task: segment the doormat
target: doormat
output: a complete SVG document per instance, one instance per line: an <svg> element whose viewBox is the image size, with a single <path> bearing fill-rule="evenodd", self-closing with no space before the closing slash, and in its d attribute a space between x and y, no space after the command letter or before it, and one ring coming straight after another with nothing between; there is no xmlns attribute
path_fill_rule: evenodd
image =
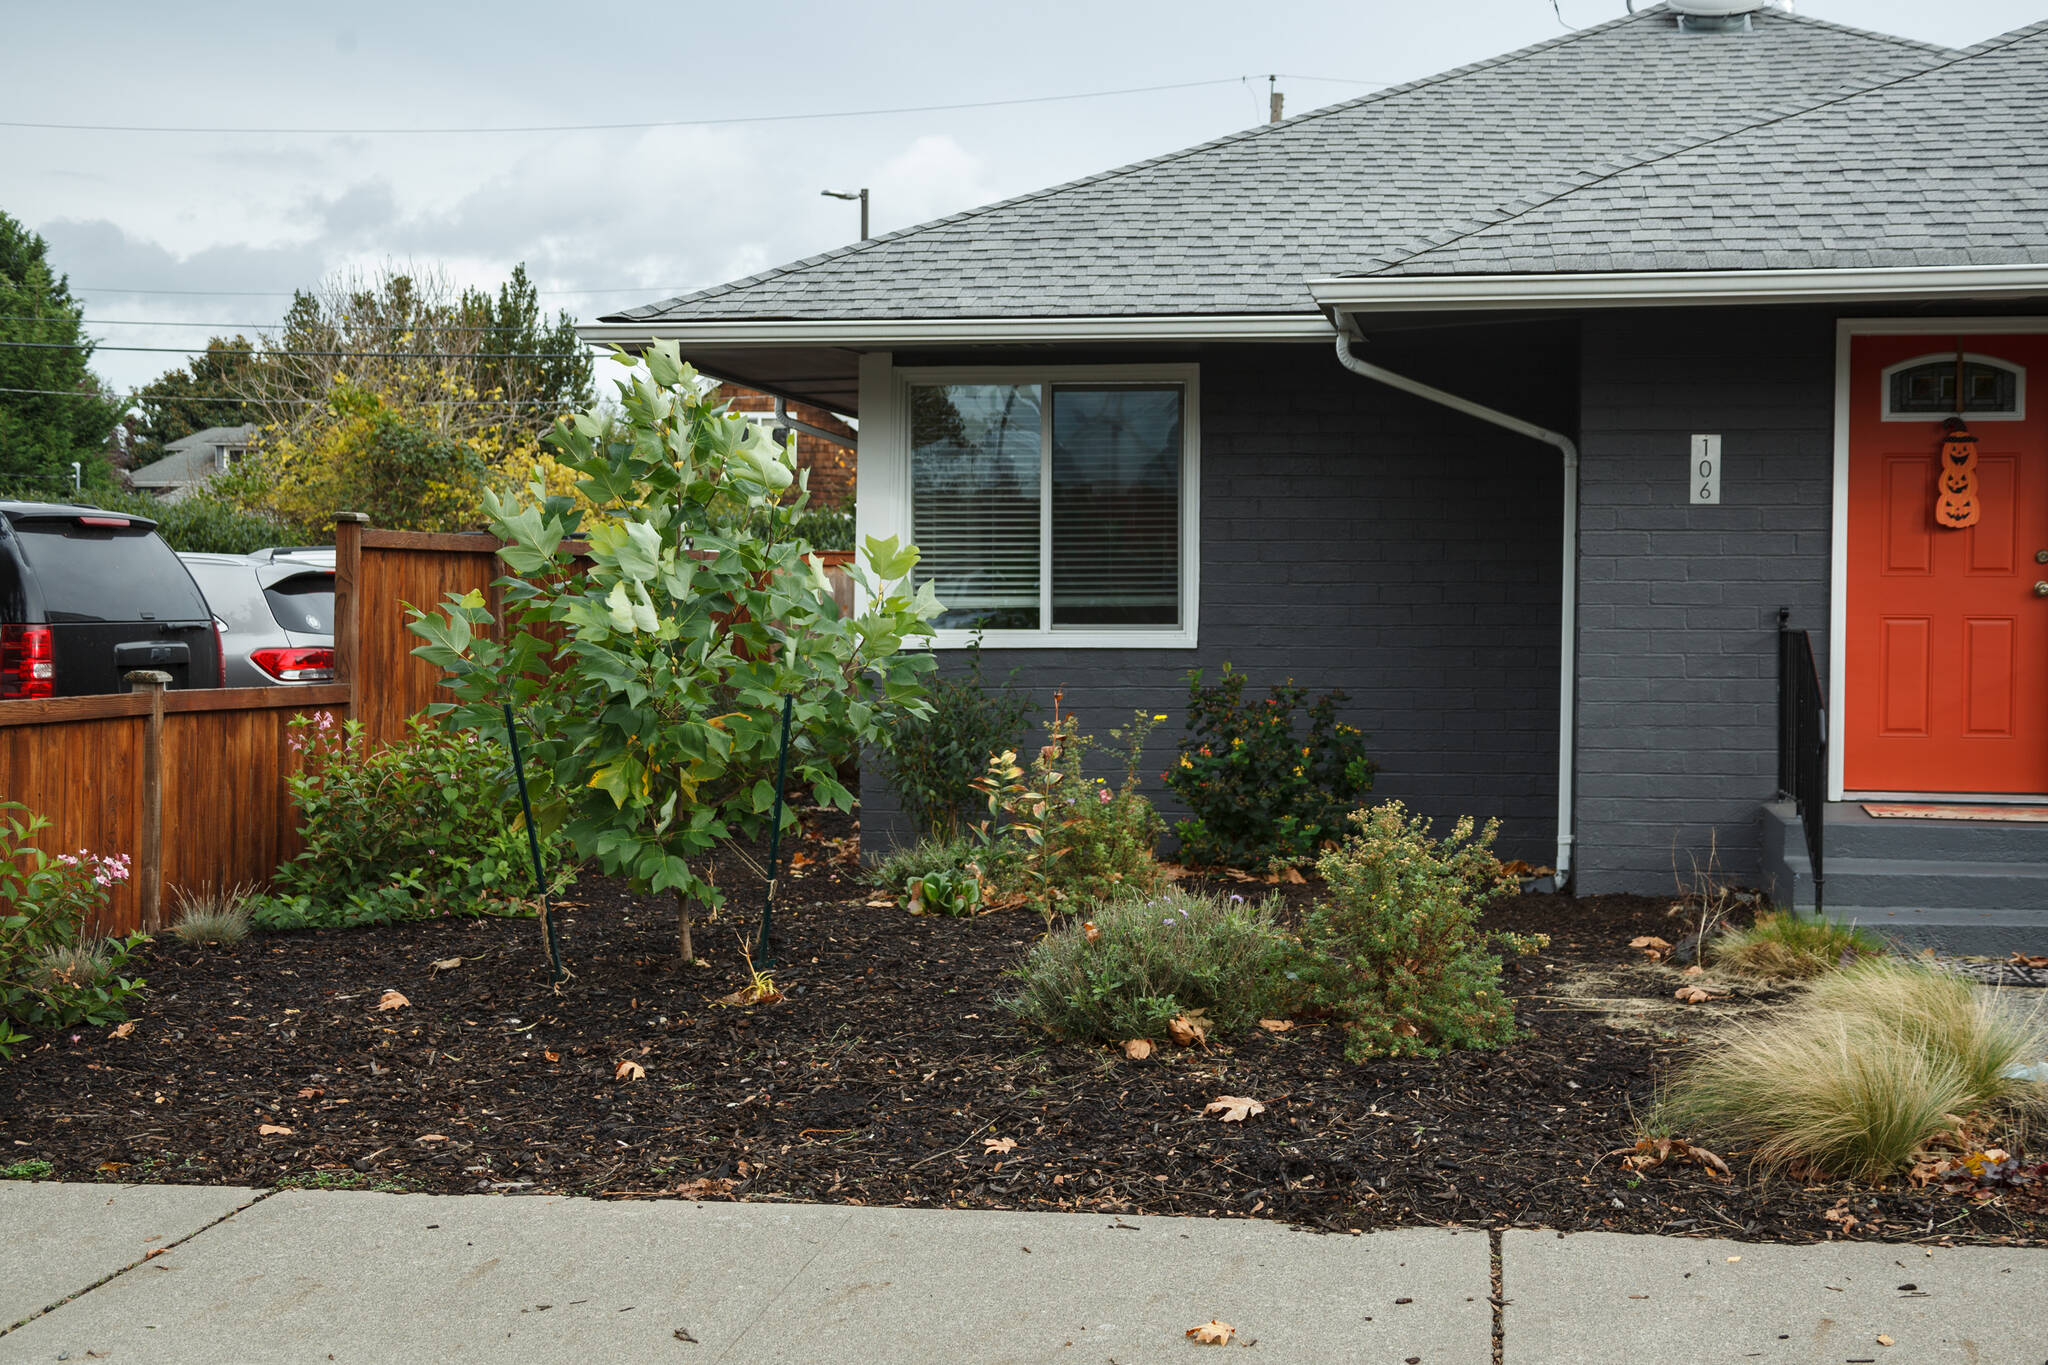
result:
<svg viewBox="0 0 2048 1365"><path fill-rule="evenodd" d="M1937 819L2002 822L2048 823L2048 806L2006 806L1965 804L1871 803L1865 802L1862 809L1873 818Z"/></svg>

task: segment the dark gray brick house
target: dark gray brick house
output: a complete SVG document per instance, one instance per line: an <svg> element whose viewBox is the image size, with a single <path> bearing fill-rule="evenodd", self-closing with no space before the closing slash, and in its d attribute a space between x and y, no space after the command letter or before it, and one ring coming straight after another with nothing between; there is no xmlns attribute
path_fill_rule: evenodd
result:
<svg viewBox="0 0 2048 1365"><path fill-rule="evenodd" d="M2048 371L2048 23L1956 52L1766 7L1688 0L1396 88L603 319L584 336L630 347L669 337L706 373L857 417L861 529L915 539L947 610L935 646L956 649L978 629L993 658L1104 730L1139 707L1178 717L1191 667L1343 690L1383 769L1377 791L1433 814L1501 816L1504 853L1558 866L1579 891L1663 890L1712 847L1725 874L1811 905L1818 848L1829 910L1985 944L2047 926L2048 722L2048 393L2028 392ZM896 829L893 798L871 777L861 795L872 839Z"/></svg>

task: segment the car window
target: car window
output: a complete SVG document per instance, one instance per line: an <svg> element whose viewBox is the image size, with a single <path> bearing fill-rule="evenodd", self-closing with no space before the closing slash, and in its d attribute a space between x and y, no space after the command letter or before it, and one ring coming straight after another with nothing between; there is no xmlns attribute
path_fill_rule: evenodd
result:
<svg viewBox="0 0 2048 1365"><path fill-rule="evenodd" d="M332 634L334 594L332 574L308 573L290 577L271 584L264 589L273 614L280 626L289 631L322 634Z"/></svg>
<svg viewBox="0 0 2048 1365"><path fill-rule="evenodd" d="M214 615L227 622L231 631L248 632L273 630L273 622L262 598L254 567L245 562L214 563L187 559L183 561L199 585Z"/></svg>
<svg viewBox="0 0 2048 1365"><path fill-rule="evenodd" d="M49 622L205 620L210 614L184 565L154 531L134 526L123 528L84 526L68 520L20 520L13 525L42 597Z"/></svg>

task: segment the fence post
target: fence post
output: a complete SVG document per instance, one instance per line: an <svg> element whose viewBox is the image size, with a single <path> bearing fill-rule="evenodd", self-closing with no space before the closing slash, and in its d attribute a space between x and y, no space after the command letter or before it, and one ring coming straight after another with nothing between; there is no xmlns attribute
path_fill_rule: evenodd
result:
<svg viewBox="0 0 2048 1365"><path fill-rule="evenodd" d="M335 640L335 681L350 687L350 716L360 720L360 709L355 705L361 634L361 609L360 580L363 531L369 520L366 514L345 512L335 516L336 547L334 624Z"/></svg>
<svg viewBox="0 0 2048 1365"><path fill-rule="evenodd" d="M173 680L167 672L136 669L123 675L130 689L148 695L150 707L144 728L140 846L136 858L136 879L140 928L152 934L162 929L163 866L162 829L163 801L163 765L162 746L165 687Z"/></svg>

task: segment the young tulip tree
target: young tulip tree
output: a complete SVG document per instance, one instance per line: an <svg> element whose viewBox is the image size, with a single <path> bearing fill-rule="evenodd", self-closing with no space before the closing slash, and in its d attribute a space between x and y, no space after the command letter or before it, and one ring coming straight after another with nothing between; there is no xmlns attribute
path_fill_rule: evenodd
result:
<svg viewBox="0 0 2048 1365"><path fill-rule="evenodd" d="M867 538L863 563L850 566L862 607L842 615L819 560L802 540L750 534L747 516L765 506L800 509L808 496L791 451L711 397L714 386L681 362L673 342L656 342L619 383L621 413L606 424L589 412L562 419L545 439L561 462L578 472L583 503L533 485L522 495L483 498L509 574L498 582L506 619L499 640L482 593L450 597L437 612L417 615L410 628L428 642L412 652L446 670L458 702L440 707L476 727L501 725L504 702L521 712L538 829L566 837L578 855L646 893L673 892L679 907L679 952L693 962L692 906L718 906L723 894L710 878L710 854L729 839L759 837L774 811L784 700L793 697L789 773L821 802L849 810L854 799L836 775L838 764L878 737L888 711L928 712L917 676L934 666L929 653L903 649L940 609L929 585L912 593L903 582L919 555L893 538ZM572 537L585 542L584 559L572 557Z"/></svg>

